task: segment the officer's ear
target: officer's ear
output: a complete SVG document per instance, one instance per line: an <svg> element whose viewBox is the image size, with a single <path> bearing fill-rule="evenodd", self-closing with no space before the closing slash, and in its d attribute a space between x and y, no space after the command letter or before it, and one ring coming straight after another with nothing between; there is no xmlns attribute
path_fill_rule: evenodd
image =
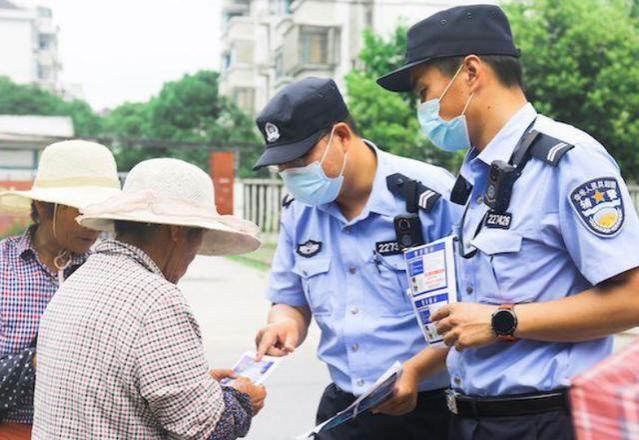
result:
<svg viewBox="0 0 639 440"><path fill-rule="evenodd" d="M346 122L340 122L335 124L333 128L334 132L333 136L343 147L345 153L348 151L352 143L354 136L353 132Z"/></svg>
<svg viewBox="0 0 639 440"><path fill-rule="evenodd" d="M486 72L485 73L486 66L477 55L467 55L463 61L464 67L461 73L464 80L470 89L470 93L476 93L484 79Z"/></svg>

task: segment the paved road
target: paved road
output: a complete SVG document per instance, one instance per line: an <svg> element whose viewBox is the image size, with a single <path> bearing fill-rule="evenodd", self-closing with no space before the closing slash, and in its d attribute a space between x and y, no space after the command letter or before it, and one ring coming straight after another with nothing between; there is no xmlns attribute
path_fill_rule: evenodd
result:
<svg viewBox="0 0 639 440"><path fill-rule="evenodd" d="M198 257L192 264L180 285L201 327L208 361L212 368L231 367L244 351L252 350L255 333L264 323L269 305L263 296L267 280L266 273L223 258L213 257ZM254 419L251 431L246 438L250 440L280 440L291 439L313 427L315 410L322 392L329 380L326 368L315 356L318 338L317 328L313 322L309 337L303 346L285 360L267 381L268 396L264 410Z"/></svg>

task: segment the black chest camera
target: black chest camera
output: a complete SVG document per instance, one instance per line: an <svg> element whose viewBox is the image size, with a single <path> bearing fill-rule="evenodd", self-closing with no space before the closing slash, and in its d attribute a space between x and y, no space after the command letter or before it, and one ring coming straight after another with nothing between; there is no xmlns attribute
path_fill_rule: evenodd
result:
<svg viewBox="0 0 639 440"><path fill-rule="evenodd" d="M489 179L484 197L484 203L491 208L492 212L503 213L507 211L511 198L513 186L520 174L520 172L517 167L501 160L492 161L489 174Z"/></svg>
<svg viewBox="0 0 639 440"><path fill-rule="evenodd" d="M424 244L424 241L422 231L422 225L418 215L416 214L407 214L394 217L394 226L398 243L401 249L410 248Z"/></svg>

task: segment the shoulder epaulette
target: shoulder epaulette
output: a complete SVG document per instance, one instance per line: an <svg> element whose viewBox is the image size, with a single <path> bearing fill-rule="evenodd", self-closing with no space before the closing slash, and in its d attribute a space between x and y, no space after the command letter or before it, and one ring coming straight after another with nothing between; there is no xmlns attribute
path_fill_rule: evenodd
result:
<svg viewBox="0 0 639 440"><path fill-rule="evenodd" d="M409 178L399 172L391 175L387 176L387 186L390 192L406 201L408 211L412 212L411 206L416 206L427 212L431 211L441 197L441 194L427 187L420 182Z"/></svg>
<svg viewBox="0 0 639 440"><path fill-rule="evenodd" d="M536 138L531 148L530 153L532 156L545 162L553 166L557 166L559 162L570 149L574 148L574 145L560 140L544 133L539 132L539 134Z"/></svg>

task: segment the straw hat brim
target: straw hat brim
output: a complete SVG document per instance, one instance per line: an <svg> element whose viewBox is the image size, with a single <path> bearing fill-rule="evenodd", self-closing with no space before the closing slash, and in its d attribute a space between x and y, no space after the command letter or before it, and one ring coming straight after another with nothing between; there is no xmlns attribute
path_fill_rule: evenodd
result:
<svg viewBox="0 0 639 440"><path fill-rule="evenodd" d="M157 214L144 210L135 210L118 213L107 213L95 215L81 215L76 219L81 225L90 229L109 232L114 232L114 220L119 220L143 223L149 223L163 225L173 225L202 228L204 231L203 242L198 254L215 256L238 255L253 252L261 246L261 242L255 235L236 229L229 225L216 220L216 215L208 218L196 217L171 217ZM245 222L237 217L238 224Z"/></svg>
<svg viewBox="0 0 639 440"><path fill-rule="evenodd" d="M0 210L13 214L19 215L29 213L32 200L59 204L73 207L79 209L92 204L103 202L111 197L120 193L120 189L116 188L100 186L84 186L80 187L33 188L30 190L18 191L20 190L12 190L0 192Z"/></svg>

